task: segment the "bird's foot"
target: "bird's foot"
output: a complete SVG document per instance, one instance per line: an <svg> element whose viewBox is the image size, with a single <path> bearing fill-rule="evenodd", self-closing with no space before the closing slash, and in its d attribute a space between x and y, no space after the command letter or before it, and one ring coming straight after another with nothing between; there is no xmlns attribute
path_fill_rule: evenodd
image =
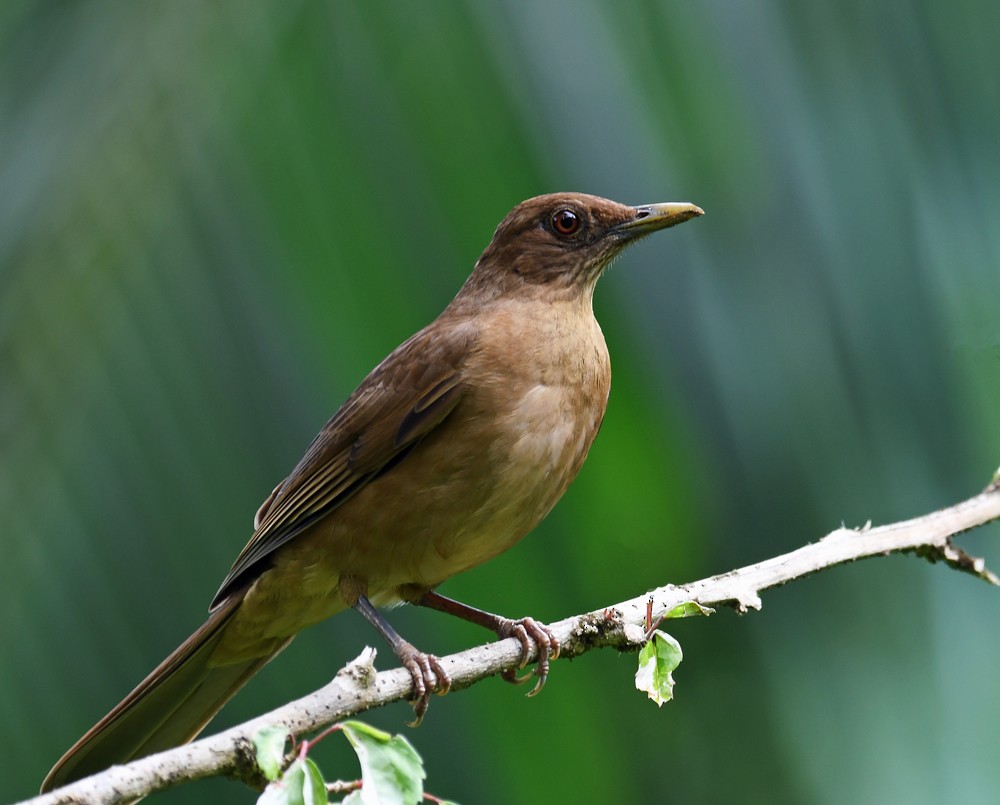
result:
<svg viewBox="0 0 1000 805"><path fill-rule="evenodd" d="M424 653L407 643L398 653L399 658L404 667L410 672L413 683L413 696L411 700L415 719L407 725L415 728L421 723L428 708L431 694L444 695L449 692L452 684L450 676L436 656Z"/></svg>
<svg viewBox="0 0 1000 805"><path fill-rule="evenodd" d="M451 689L452 680L437 657L423 652L401 637L374 607L365 595L357 595L353 607L374 626L390 645L394 654L409 672L412 680L412 701L415 717L410 726L419 726L428 708L431 694L444 695Z"/></svg>
<svg viewBox="0 0 1000 805"><path fill-rule="evenodd" d="M500 618L496 628L497 635L501 638L515 637L521 644L521 658L518 668L523 669L530 658L532 641L538 646L537 666L533 673L518 676L516 669L508 669L500 673L501 678L512 684L523 684L533 676L538 676L534 688L527 694L530 698L540 692L548 678L550 662L559 656L559 643L553 632L546 626L529 617L525 617L518 620Z"/></svg>
<svg viewBox="0 0 1000 805"><path fill-rule="evenodd" d="M481 610L443 596L430 589L421 594L407 599L421 606L444 612L491 630L502 639L513 637L521 643L521 654L519 669L523 669L531 658L533 642L538 648L537 666L534 674L537 678L536 685L528 695L533 697L542 689L548 677L550 661L559 657L559 643L553 632L546 626L529 617L514 620ZM500 673L503 680L516 684L522 684L530 679L531 673L520 678L514 668Z"/></svg>

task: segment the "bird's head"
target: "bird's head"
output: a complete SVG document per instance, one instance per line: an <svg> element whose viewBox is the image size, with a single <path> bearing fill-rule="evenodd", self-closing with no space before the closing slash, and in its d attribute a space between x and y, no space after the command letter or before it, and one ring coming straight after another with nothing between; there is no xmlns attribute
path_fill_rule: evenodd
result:
<svg viewBox="0 0 1000 805"><path fill-rule="evenodd" d="M591 293L598 277L626 246L651 233L683 222L703 214L701 208L689 203L666 203L630 206L595 196L576 193L556 193L531 198L516 206L497 227L491 242L479 259L469 283L480 293L503 295L519 288L559 294Z"/></svg>

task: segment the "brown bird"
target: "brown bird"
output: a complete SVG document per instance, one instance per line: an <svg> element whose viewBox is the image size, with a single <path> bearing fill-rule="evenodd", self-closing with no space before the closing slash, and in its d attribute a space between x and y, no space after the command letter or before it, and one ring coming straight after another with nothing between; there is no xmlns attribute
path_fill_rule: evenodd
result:
<svg viewBox="0 0 1000 805"><path fill-rule="evenodd" d="M433 592L447 578L485 562L516 544L550 511L577 474L603 421L610 387L610 366L605 340L591 308L596 280L625 246L650 233L704 214L700 208L684 202L633 207L584 194L558 193L521 202L500 224L465 284L439 317L396 349L373 370L322 429L291 474L278 485L256 513L254 533L215 595L208 620L61 758L42 783L43 792L123 762L191 741L238 690L304 628L352 606L374 625L412 676L415 719L423 717L431 692L446 692L451 681L439 662L400 637L375 608L405 602L445 611L522 642L524 666L534 640L538 647L537 692L559 647L549 630L531 618L511 620L464 605Z"/></svg>

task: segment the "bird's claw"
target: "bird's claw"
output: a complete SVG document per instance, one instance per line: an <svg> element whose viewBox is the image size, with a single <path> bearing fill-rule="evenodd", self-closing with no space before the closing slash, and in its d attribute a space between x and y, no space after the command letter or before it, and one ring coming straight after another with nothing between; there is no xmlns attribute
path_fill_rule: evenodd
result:
<svg viewBox="0 0 1000 805"><path fill-rule="evenodd" d="M450 677L437 657L414 649L412 653L402 659L403 664L410 673L413 683L413 694L412 703L415 719L407 724L411 727L416 727L420 725L428 709L431 694L444 695L450 691L452 682Z"/></svg>
<svg viewBox="0 0 1000 805"><path fill-rule="evenodd" d="M514 637L521 643L521 656L518 668L522 670L527 664L531 654L532 642L537 645L538 651L537 667L534 672L521 676L512 668L501 672L501 678L512 684L523 684L533 676L537 676L536 686L527 694L530 698L540 692L548 678L550 662L558 657L560 648L558 640L549 628L529 617L518 620L504 619L496 631L501 638Z"/></svg>
<svg viewBox="0 0 1000 805"><path fill-rule="evenodd" d="M517 669L509 668L501 672L500 675L503 680L511 684L520 685L530 680L534 675L534 671L518 676ZM522 665L518 667L524 667Z"/></svg>

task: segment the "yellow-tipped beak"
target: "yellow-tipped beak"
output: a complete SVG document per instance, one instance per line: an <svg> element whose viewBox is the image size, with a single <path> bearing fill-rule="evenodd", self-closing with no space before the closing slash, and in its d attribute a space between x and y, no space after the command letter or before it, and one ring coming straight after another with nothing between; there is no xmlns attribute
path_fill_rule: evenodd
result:
<svg viewBox="0 0 1000 805"><path fill-rule="evenodd" d="M635 237L673 226L704 214L701 208L693 204L685 202L674 202L643 205L635 207L635 218L625 222L616 227L617 231L627 237Z"/></svg>

